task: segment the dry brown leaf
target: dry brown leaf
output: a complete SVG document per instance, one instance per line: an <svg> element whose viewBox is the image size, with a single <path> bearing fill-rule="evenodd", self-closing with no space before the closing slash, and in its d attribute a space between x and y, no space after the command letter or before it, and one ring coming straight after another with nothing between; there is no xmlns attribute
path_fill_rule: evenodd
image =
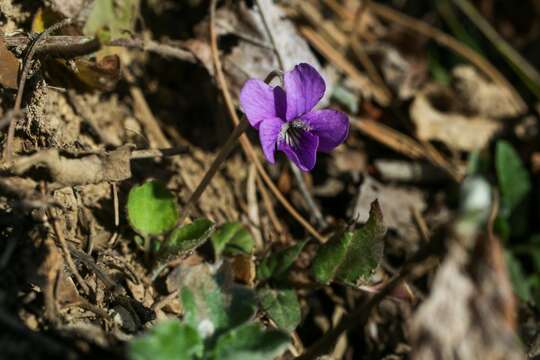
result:
<svg viewBox="0 0 540 360"><path fill-rule="evenodd" d="M413 208L420 212L424 211L426 207L423 193L419 190L414 188L403 187L384 185L366 174L364 181L360 187L358 192L359 194L354 207L352 216L356 220L362 223L367 222L369 216L370 204L376 199L378 200L383 214L385 225L390 229L394 229L403 237L409 240L418 238L418 233L414 224L411 212Z"/></svg>
<svg viewBox="0 0 540 360"><path fill-rule="evenodd" d="M3 36L0 36L0 85L6 88L15 89L18 87L18 76L19 62L17 58L7 49Z"/></svg>
<svg viewBox="0 0 540 360"><path fill-rule="evenodd" d="M435 276L430 296L419 308L412 319L413 359L467 360L484 359L502 360L525 359L515 331L515 301L505 267L502 249L498 240L481 235L465 240L457 237L451 242L448 254Z"/></svg>
<svg viewBox="0 0 540 360"><path fill-rule="evenodd" d="M436 140L442 142L451 148L458 150L471 151L485 147L492 137L502 128L502 124L483 116L467 115L458 112L462 104L456 102L456 96L447 89L435 84L429 84L420 92L416 96L410 108L410 115L416 126L416 131L418 138L425 141Z"/></svg>
<svg viewBox="0 0 540 360"><path fill-rule="evenodd" d="M490 82L483 78L474 67L467 65L462 65L454 68L452 72L453 78L453 85L456 90L456 92L468 111L483 116L494 119L513 117L523 114L527 108L517 106L509 90L496 84Z"/></svg>

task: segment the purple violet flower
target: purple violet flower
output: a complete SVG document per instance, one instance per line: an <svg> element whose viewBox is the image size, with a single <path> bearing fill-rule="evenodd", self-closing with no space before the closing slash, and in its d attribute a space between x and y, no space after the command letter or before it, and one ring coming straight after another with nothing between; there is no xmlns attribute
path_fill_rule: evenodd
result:
<svg viewBox="0 0 540 360"><path fill-rule="evenodd" d="M324 80L315 68L308 64L301 63L292 70L284 74L284 90L281 86L272 87L261 80L253 79L246 81L240 93L240 104L251 126L259 130L260 141L266 159L271 163L275 163L275 149L280 150L303 171L310 171L315 165L317 151L324 152L329 152L345 141L349 130L349 123L348 116L342 112L328 109L318 110L313 109L323 96L326 88Z"/></svg>

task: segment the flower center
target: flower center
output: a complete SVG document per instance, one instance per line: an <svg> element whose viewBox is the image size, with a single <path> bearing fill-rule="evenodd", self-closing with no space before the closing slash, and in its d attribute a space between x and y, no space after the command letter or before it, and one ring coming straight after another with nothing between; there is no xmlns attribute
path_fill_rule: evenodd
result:
<svg viewBox="0 0 540 360"><path fill-rule="evenodd" d="M290 121L283 124L280 130L279 136L279 140L284 142L291 147L296 147L299 145L301 136L302 136L303 132L311 130L310 128L304 121L297 119Z"/></svg>

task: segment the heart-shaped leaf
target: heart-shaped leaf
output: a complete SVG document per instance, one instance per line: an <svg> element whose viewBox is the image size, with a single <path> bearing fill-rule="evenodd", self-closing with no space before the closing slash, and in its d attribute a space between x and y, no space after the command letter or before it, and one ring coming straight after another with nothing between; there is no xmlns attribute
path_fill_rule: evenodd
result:
<svg viewBox="0 0 540 360"><path fill-rule="evenodd" d="M261 304L261 307L267 314L277 325L279 327L291 333L297 327L301 320L301 311L299 302L296 293L293 289L278 289L264 288L258 292L258 297Z"/></svg>
<svg viewBox="0 0 540 360"><path fill-rule="evenodd" d="M256 310L256 300L254 291L246 287L231 282L227 277L232 277L232 274L224 274L225 269L215 274L208 264L201 264L194 267L186 268L181 280L182 287L181 298L185 313L184 320L198 330L202 337L210 337L216 332L222 332L244 323L252 318Z"/></svg>
<svg viewBox="0 0 540 360"><path fill-rule="evenodd" d="M272 360L285 351L290 341L289 336L283 332L278 330L266 330L259 325L251 323L234 329L220 336L216 343L211 359L216 360Z"/></svg>
<svg viewBox="0 0 540 360"><path fill-rule="evenodd" d="M149 331L146 335L133 339L129 345L129 358L132 360L162 360L185 359L191 359L196 355L202 355L203 349L203 342L195 329L188 325L182 324L177 320L170 320L158 324Z"/></svg>
<svg viewBox="0 0 540 360"><path fill-rule="evenodd" d="M149 181L141 185L132 187L128 196L127 207L128 219L134 230L144 236L159 235L171 230L174 226L178 217L178 212L175 200L172 194L164 185L157 181Z"/></svg>
<svg viewBox="0 0 540 360"><path fill-rule="evenodd" d="M312 271L315 278L320 283L327 284L333 280L345 283L353 286L368 281L377 267L382 257L383 249L383 237L386 232L386 227L384 226L382 213L377 200L371 204L370 214L367 223L360 228L353 231L347 231L334 235L327 243L323 244L317 252L312 267Z"/></svg>
<svg viewBox="0 0 540 360"><path fill-rule="evenodd" d="M208 219L200 218L189 224L184 225L172 231L165 242L161 243L159 249L159 258L165 258L174 255L180 254L194 249L202 244L210 237L214 230L214 223Z"/></svg>
<svg viewBox="0 0 540 360"><path fill-rule="evenodd" d="M231 222L220 226L212 236L211 239L217 257L223 253L227 255L247 254L251 254L253 248L255 243L254 239L241 223L235 222Z"/></svg>
<svg viewBox="0 0 540 360"><path fill-rule="evenodd" d="M501 140L497 142L495 163L499 187L501 193L502 203L506 211L511 213L525 198L530 191L531 185L529 175L518 154L512 146L507 141Z"/></svg>
<svg viewBox="0 0 540 360"><path fill-rule="evenodd" d="M308 240L305 240L285 249L276 252L271 254L263 260L257 269L257 276L259 280L266 280L272 277L275 278L279 277L287 272L298 256L301 252Z"/></svg>

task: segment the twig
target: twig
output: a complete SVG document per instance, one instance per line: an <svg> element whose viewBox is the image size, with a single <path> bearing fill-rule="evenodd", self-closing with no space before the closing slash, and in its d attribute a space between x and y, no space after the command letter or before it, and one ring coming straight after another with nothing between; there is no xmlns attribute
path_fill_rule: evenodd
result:
<svg viewBox="0 0 540 360"><path fill-rule="evenodd" d="M189 146L179 146L174 148L154 149L150 149L136 150L132 151L130 158L131 160L139 159L143 159L161 157L165 157L174 156L187 153L189 150Z"/></svg>
<svg viewBox="0 0 540 360"><path fill-rule="evenodd" d="M292 170L306 204L320 227L326 227L327 224L320 210L313 197L309 191L302 173L290 160L289 164ZM278 47L276 38L269 24L266 12L265 12L260 0L255 0L259 9L265 30L270 38L273 49L276 55L281 72L285 73L285 61Z"/></svg>
<svg viewBox="0 0 540 360"><path fill-rule="evenodd" d="M363 0L358 7L354 17L353 30L350 39L350 45L354 53L361 62L372 82L378 85L385 97L387 102L391 104L392 98L392 93L379 73L363 47L360 43L358 39L359 26L366 11L372 0Z"/></svg>
<svg viewBox="0 0 540 360"><path fill-rule="evenodd" d="M540 98L540 73L518 52L503 38L499 35L495 29L487 22L470 2L466 0L453 0L454 4L458 6L461 10L492 43L495 47L505 58L510 64L512 68L521 79L526 86L534 93L537 98Z"/></svg>
<svg viewBox="0 0 540 360"><path fill-rule="evenodd" d="M308 189L304 179L303 174L299 169L299 168L289 161L289 164L297 183L298 183L299 189L309 209L311 210L311 214L321 228L324 228L328 225L324 218L321 211Z"/></svg>
<svg viewBox="0 0 540 360"><path fill-rule="evenodd" d="M275 212L269 195L264 185L259 176L257 176L256 181L259 186L259 188L264 205L268 213L271 222L275 229L278 234L283 234L283 227L278 218Z"/></svg>
<svg viewBox="0 0 540 360"><path fill-rule="evenodd" d="M359 88L368 90L378 103L384 106L388 105L389 101L384 92L380 89L378 85L374 83L362 73L345 57L341 51L337 50L333 47L322 37L314 30L310 27L306 26L301 26L299 29L300 33L307 39L309 43L313 46L326 58L331 62L340 70L356 82Z"/></svg>
<svg viewBox="0 0 540 360"><path fill-rule="evenodd" d="M254 163L261 177L274 195L278 200L291 215L297 221L311 234L320 241L324 243L325 239L307 220L305 220L287 200L272 181L259 160L255 151L245 134L240 137L240 142L244 151L247 155ZM230 115L235 125L238 125L240 122L233 103L227 83L224 76L221 61L219 58L217 43L217 38L215 30L215 15L217 0L212 0L210 8L210 31L212 58L216 69L216 75Z"/></svg>
<svg viewBox="0 0 540 360"><path fill-rule="evenodd" d="M141 89L135 85L135 81L134 77L127 68L123 68L123 74L125 78L130 85L129 90L134 103L134 109L138 119L149 134L157 144L158 147L167 148L172 146L162 131L157 120L154 116L147 102Z"/></svg>
<svg viewBox="0 0 540 360"><path fill-rule="evenodd" d="M364 326L368 319L372 309L376 306L400 284L404 280L412 274L419 262L423 261L432 254L435 247L435 243L431 241L428 245L417 251L403 267L399 274L393 277L385 286L362 305L358 307L351 313L340 321L337 326L326 333L322 338L309 348L300 356L295 360L309 360L314 359L323 354L328 352L342 334L351 329Z"/></svg>
<svg viewBox="0 0 540 360"><path fill-rule="evenodd" d="M90 270L94 272L99 279L105 284L107 288L117 295L121 293L121 286L117 283L104 271L97 265L91 256L84 252L70 245L69 249L74 256Z"/></svg>
<svg viewBox="0 0 540 360"><path fill-rule="evenodd" d="M111 46L119 46L129 48L137 49L145 51L153 52L160 55L164 57L169 57L178 59L194 63L198 61L196 57L189 51L177 47L169 46L171 45L162 44L152 40L130 39L116 39L105 44Z"/></svg>
<svg viewBox="0 0 540 360"><path fill-rule="evenodd" d="M427 151L430 147L422 146L414 139L392 128L380 123L370 120L365 120L351 119L351 125L370 137L391 148L413 159L425 159L429 161L434 165L443 170L456 182L460 182L462 178L461 174L458 170L442 157L435 156L438 152Z"/></svg>
<svg viewBox="0 0 540 360"><path fill-rule="evenodd" d="M52 224L58 240L61 246L67 265L86 295L90 295L90 290L88 286L78 271L74 263L69 250L61 228L58 222L49 209L48 214L50 220Z"/></svg>
<svg viewBox="0 0 540 360"><path fill-rule="evenodd" d="M34 41L31 44L24 58L23 65L14 106L13 111L16 114L20 112L22 102L22 98L27 77L31 66L32 60L40 43L49 35L63 27L68 25L73 21L68 18L53 25L38 35ZM9 126L4 154L4 159L7 163L11 160L13 141L15 133L16 121L14 121L12 116Z"/></svg>
<svg viewBox="0 0 540 360"><path fill-rule="evenodd" d="M101 44L97 38L85 36L69 36L61 35L59 36L49 36L40 43L36 50L35 55L47 55L64 59L70 59L90 54L96 52L101 48ZM4 38L8 49L14 49L26 47L32 40L27 36L8 36Z"/></svg>
<svg viewBox="0 0 540 360"><path fill-rule="evenodd" d="M418 229L420 236L424 242L424 243L428 243L430 240L430 234L429 229L425 221L425 220L419 210L415 207L411 207L410 211L413 217L413 219Z"/></svg>
<svg viewBox="0 0 540 360"><path fill-rule="evenodd" d="M178 289L165 296L158 301L157 301L152 305L152 309L153 311L157 311L163 308L164 306L178 298L179 291Z"/></svg>

